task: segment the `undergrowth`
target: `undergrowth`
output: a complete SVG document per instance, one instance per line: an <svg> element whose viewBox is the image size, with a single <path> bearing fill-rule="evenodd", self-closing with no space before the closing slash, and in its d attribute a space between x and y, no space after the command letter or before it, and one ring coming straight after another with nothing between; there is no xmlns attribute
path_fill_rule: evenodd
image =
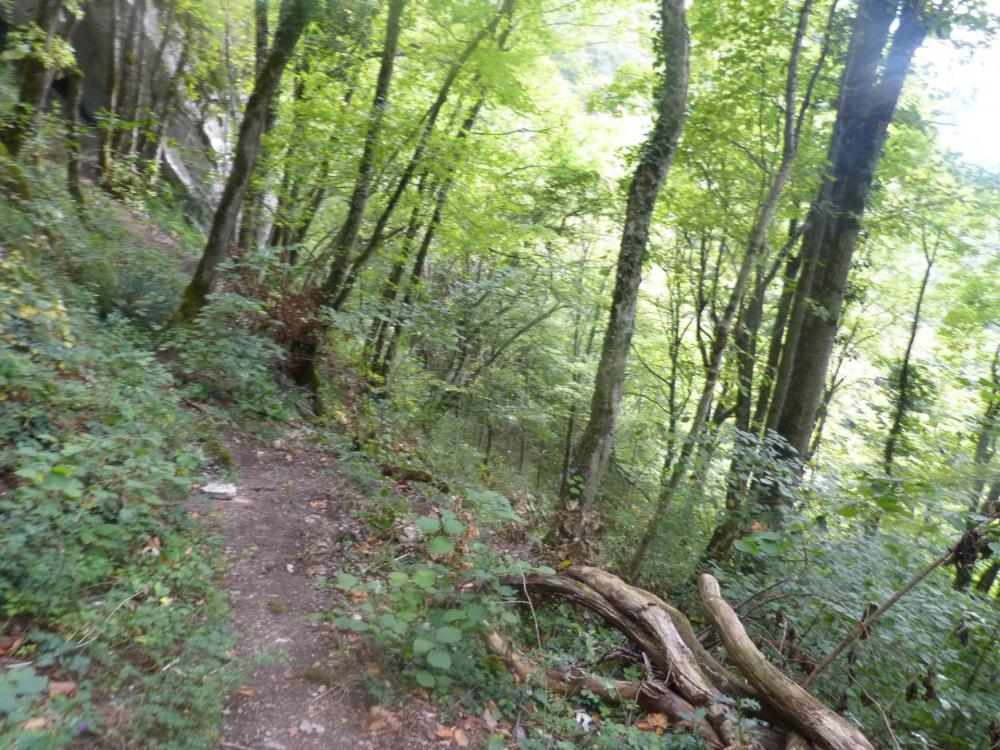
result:
<svg viewBox="0 0 1000 750"><path fill-rule="evenodd" d="M213 428L214 418L263 419L284 414L288 399L279 396L271 369L275 354L262 339L219 335L230 320L216 316L200 324L217 327L208 343L186 342L181 356L174 355L180 336L164 341L159 329L175 302L185 260L182 246L146 240L143 216L99 195L81 212L40 169L15 167L30 189L22 196L7 194L0 201L0 657L0 746L22 748L81 746L204 748L218 743L224 696L233 676L227 609L221 586L221 544L201 518L204 511L190 498L192 486L211 461L227 463ZM167 224L164 232L187 236L191 231ZM216 405L192 409L187 405L207 401ZM229 348L210 343L229 340Z"/></svg>

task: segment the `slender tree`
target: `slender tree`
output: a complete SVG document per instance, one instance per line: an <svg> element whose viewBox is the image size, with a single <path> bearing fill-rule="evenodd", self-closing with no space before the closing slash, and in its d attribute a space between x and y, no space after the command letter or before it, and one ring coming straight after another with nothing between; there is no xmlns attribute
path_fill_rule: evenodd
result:
<svg viewBox="0 0 1000 750"><path fill-rule="evenodd" d="M934 248L929 248L925 228L922 238L923 253L925 258L925 268L917 296L906 347L899 367L897 388L892 423L887 433L883 456L883 468L886 475L891 475L897 447L903 433L905 419L911 405L911 388L913 348L921 321L921 313L937 250L937 246L940 241L940 233L938 233Z"/></svg>
<svg viewBox="0 0 1000 750"><path fill-rule="evenodd" d="M236 146L233 164L213 220L204 251L192 278L184 291L182 301L173 317L174 322L184 322L196 316L203 308L212 289L219 266L227 256L241 207L260 148L260 142L271 101L277 92L283 72L311 15L314 4L313 0L283 0L279 22L270 51L248 99Z"/></svg>
<svg viewBox="0 0 1000 750"><path fill-rule="evenodd" d="M610 315L604 336L591 402L588 422L574 453L568 480L560 498L560 508L549 536L552 542L580 548L594 544L583 545L587 522L606 472L612 451L627 363L634 328L638 294L649 237L650 224L657 197L671 165L684 121L688 86L689 45L683 0L662 0L660 7L660 30L659 39L663 69L657 100L655 123L643 146L629 189Z"/></svg>
<svg viewBox="0 0 1000 750"><path fill-rule="evenodd" d="M634 575L641 565L660 523L689 467L689 462L707 424L731 330L757 257L763 249L775 214L794 165L802 123L809 104L809 93L803 101L801 108L797 107L799 58L812 7L812 0L806 0L801 6L788 64L784 97L784 111L781 154L777 168L757 212L736 278L721 316L716 319L706 366L705 380L688 433L666 481L661 487L657 505L627 567L627 574Z"/></svg>

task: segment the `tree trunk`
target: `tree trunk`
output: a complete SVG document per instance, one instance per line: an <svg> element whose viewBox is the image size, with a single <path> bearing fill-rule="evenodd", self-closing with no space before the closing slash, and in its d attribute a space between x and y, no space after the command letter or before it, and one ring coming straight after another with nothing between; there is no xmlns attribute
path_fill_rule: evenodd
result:
<svg viewBox="0 0 1000 750"><path fill-rule="evenodd" d="M76 23L76 17L67 12L64 19L64 10L60 0L40 0L33 22L46 34L42 53L28 55L22 63L18 85L19 91L17 108L0 131L0 140L10 156L17 156L30 134L37 129L38 119L46 104L56 72L47 62L56 39L68 39Z"/></svg>
<svg viewBox="0 0 1000 750"><path fill-rule="evenodd" d="M428 254L437 230L440 225L454 175L453 171L446 176L437 191L433 211L406 284L400 309L400 316L412 303L415 292L420 283ZM371 372L383 385L381 393L385 393L385 386L403 328L403 319L396 319L391 327L391 334L383 324L381 342L376 342L370 368ZM459 129L456 140L460 142L465 141L475 124L485 102L483 92L469 110ZM398 296L398 288L393 295L393 302Z"/></svg>
<svg viewBox="0 0 1000 750"><path fill-rule="evenodd" d="M258 243L266 193L266 187L253 179L253 172L258 170L251 170L251 178L248 185L238 229L236 244L243 249L256 250ZM254 6L255 32L255 79L261 75L266 61L269 40L268 19L268 0L255 0ZM274 126L276 115L275 102L273 98L268 107L262 136L266 135Z"/></svg>
<svg viewBox="0 0 1000 750"><path fill-rule="evenodd" d="M789 362L786 379L779 375L785 394L776 431L787 441L791 455L804 459L813 429L839 322L846 284L876 166L913 55L926 34L919 2L908 0L900 5L889 0L863 0L859 7L841 87L841 94L830 152L831 173L825 180L806 235L803 258L815 260L810 270L811 282L801 285L795 304L801 321L793 349L786 340L783 362ZM768 499L773 505L783 501L775 488ZM891 48L884 57L894 23Z"/></svg>
<svg viewBox="0 0 1000 750"><path fill-rule="evenodd" d="M67 186L68 191L79 206L84 205L85 201L81 183L81 152L79 119L78 114L82 96L82 83L83 77L79 68L75 67L66 72L67 84L64 103L64 114L66 130Z"/></svg>
<svg viewBox="0 0 1000 750"><path fill-rule="evenodd" d="M104 93L107 103L108 122L103 122L99 130L98 145L102 184L107 185L113 165L112 135L114 131L114 114L118 106L120 83L119 79L120 59L122 55L119 24L119 11L121 0L103 0L109 7L109 58L104 83Z"/></svg>
<svg viewBox="0 0 1000 750"><path fill-rule="evenodd" d="M358 256L351 261L351 254L355 246L363 215L353 215L350 211L334 244L334 259L322 289L323 296L334 309L340 309L350 292L359 272L371 257L380 244L388 222L417 169L422 164L423 156L440 114L460 73L485 38L496 33L502 17L509 20L502 39L510 29L509 19L513 11L513 0L505 0L504 6L478 34L469 41L459 56L449 69L434 101L423 118L424 124L413 152L398 180L395 188L374 226L371 236Z"/></svg>
<svg viewBox="0 0 1000 750"><path fill-rule="evenodd" d="M122 41L121 53L118 59L119 68L117 74L119 85L119 94L117 98L117 107L114 113L114 121L123 123L129 120L133 114L130 110L139 73L138 67L139 63L138 58L139 38L144 36L140 20L140 5L144 6L145 0L134 0L129 11ZM111 151L116 156L123 152L123 145L126 140L124 124L113 127L110 135Z"/></svg>
<svg viewBox="0 0 1000 750"><path fill-rule="evenodd" d="M987 466L996 452L995 446L998 434L1000 434L1000 345L994 353L991 369L991 394L987 402L981 422L973 459L976 466L981 473L974 482L970 498L970 507L973 513L979 510L981 497L988 478ZM995 489L1000 482L1000 476L996 476L989 494L996 501ZM990 496L982 507L984 513L990 504Z"/></svg>
<svg viewBox="0 0 1000 750"><path fill-rule="evenodd" d="M708 419L730 333L755 261L765 244L772 222L796 158L801 119L797 120L798 66L802 44L807 28L813 0L806 0L801 7L788 65L785 92L784 109L785 113L780 162L763 201L758 209L737 276L722 314L715 323L702 391L687 435L665 485L661 487L657 506L626 569L630 576L634 576L639 569L674 496L688 469L690 459Z"/></svg>
<svg viewBox="0 0 1000 750"><path fill-rule="evenodd" d="M356 178L346 217L333 243L333 265L324 288L324 296L328 296L332 287L339 285L347 268L346 264L357 242L367 206L374 167L376 150L380 139L399 39L402 14L406 0L391 0L386 23L386 32L372 107ZM433 113L432 118L436 118L439 109ZM434 126L429 117L428 127Z"/></svg>
<svg viewBox="0 0 1000 750"><path fill-rule="evenodd" d="M505 578L502 582L514 589L531 604L533 596L556 597L590 611L623 634L644 653L650 670L641 682L603 680L574 668L566 671L542 668L523 657L506 638L495 632L485 634L488 648L507 662L522 681L535 681L551 691L567 695L584 690L611 704L634 699L646 710L667 714L673 722L699 735L714 750L741 747L746 740L731 707L734 699L753 699L760 707L752 712L771 726L759 734L759 746L765 749L817 747L826 750L871 750L872 745L859 729L830 709L768 662L748 636L732 608L721 597L716 579L703 575L699 582L702 606L712 627L725 646L729 659L747 679L737 678L700 643L686 616L667 602L604 571L575 565L558 575L530 574Z"/></svg>
<svg viewBox="0 0 1000 750"><path fill-rule="evenodd" d="M887 434L883 457L883 468L886 475L891 475L897 445L903 431L903 423L910 404L910 392L911 360L914 344L919 327L922 307L935 258L936 250L928 252L926 236L923 236L923 243L926 266L919 289L908 339L900 367L898 388L892 423Z"/></svg>
<svg viewBox="0 0 1000 750"><path fill-rule="evenodd" d="M587 527L588 518L607 469L612 449L629 350L634 329L637 300L653 211L660 188L670 168L684 120L688 83L688 40L683 0L662 0L660 31L664 68L655 124L644 145L630 185L609 321L606 328L586 427L575 452L566 489L561 495L559 512L549 535L552 542L580 546Z"/></svg>
<svg viewBox="0 0 1000 750"><path fill-rule="evenodd" d="M758 391L757 399L751 424L756 432L764 433L768 428L768 418L774 401L773 396L789 321L789 317L797 285L802 283L800 276L802 256L800 251L786 261L783 274L782 287L770 333L767 360Z"/></svg>
<svg viewBox="0 0 1000 750"><path fill-rule="evenodd" d="M247 103L236 147L234 162L214 216L208 240L196 270L184 293L181 304L173 316L174 322L184 322L196 316L206 304L220 264L226 258L244 196L259 152L261 138L270 104L278 89L282 74L309 19L313 6L313 0L283 0L280 19L272 47Z"/></svg>
<svg viewBox="0 0 1000 750"><path fill-rule="evenodd" d="M388 222L418 168L422 164L423 156L440 114L461 71L484 39L496 33L502 19L507 19L507 24L499 39L501 48L512 28L511 19L515 0L504 0L503 5L480 32L468 42L456 61L451 65L434 101L422 119L424 123L413 152L402 172L390 197L375 223L370 236L361 252L352 260L352 254L363 215L355 217L358 223L357 231L349 228L350 212L334 243L334 259L320 290L321 301L338 311L346 301L361 271L382 243ZM291 373L294 381L311 388L318 382L317 359L325 329L321 326L312 335L310 340L302 343L302 366ZM443 207L450 181L446 180L439 195ZM314 404L317 411L321 411L323 407L314 389ZM434 235L431 231L425 238L428 244ZM350 238L350 231L354 234L350 242L343 241Z"/></svg>

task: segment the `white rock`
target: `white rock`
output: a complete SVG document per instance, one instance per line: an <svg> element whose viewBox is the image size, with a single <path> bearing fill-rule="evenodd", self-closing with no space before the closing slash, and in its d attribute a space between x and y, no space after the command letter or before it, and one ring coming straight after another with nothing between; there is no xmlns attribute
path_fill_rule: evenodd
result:
<svg viewBox="0 0 1000 750"><path fill-rule="evenodd" d="M299 730L304 734L323 734L326 730L322 725L316 724L306 720L302 720L299 726Z"/></svg>
<svg viewBox="0 0 1000 750"><path fill-rule="evenodd" d="M585 712L577 711L575 717L576 723L586 732L590 732L593 722L593 718Z"/></svg>
<svg viewBox="0 0 1000 750"><path fill-rule="evenodd" d="M231 498L237 494L237 489L236 485L228 483L211 483L202 487L202 492L211 495Z"/></svg>

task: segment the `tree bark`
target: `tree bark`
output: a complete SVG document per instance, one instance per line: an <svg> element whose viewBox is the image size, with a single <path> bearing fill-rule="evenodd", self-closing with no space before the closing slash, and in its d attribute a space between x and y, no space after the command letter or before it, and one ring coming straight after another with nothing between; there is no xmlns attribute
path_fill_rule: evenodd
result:
<svg viewBox="0 0 1000 750"><path fill-rule="evenodd" d="M86 203L81 183L81 152L79 118L78 114L82 96L82 86L83 76L79 68L75 67L66 72L67 84L64 103L64 114L66 130L67 188L71 196L80 207Z"/></svg>
<svg viewBox="0 0 1000 750"><path fill-rule="evenodd" d="M283 0L280 20L271 49L246 106L236 147L234 162L214 216L208 239L201 258L193 276L183 294L182 302L173 316L173 322L182 323L195 317L205 306L219 267L227 255L243 199L259 154L261 136L263 132L270 103L278 89L283 72L311 15L314 0Z"/></svg>
<svg viewBox="0 0 1000 750"><path fill-rule="evenodd" d="M778 167L755 217L737 276L722 314L715 323L702 391L687 435L665 485L661 487L658 502L626 570L633 577L640 567L655 536L660 522L665 515L682 480L688 470L689 462L708 419L730 333L755 261L762 250L794 163L797 151L801 120L797 119L798 67L802 44L807 28L813 0L805 0L801 8L789 59L784 96L784 117L781 155Z"/></svg>
<svg viewBox="0 0 1000 750"><path fill-rule="evenodd" d="M926 233L923 238L923 246L926 263L916 302L907 343L900 366L898 388L892 423L888 431L883 456L883 468L886 475L891 475L898 442L902 435L904 419L910 406L910 392L911 360L914 344L920 323L922 306L936 255L936 246L934 251L928 251Z"/></svg>
<svg viewBox="0 0 1000 750"><path fill-rule="evenodd" d="M828 708L767 661L747 635L737 615L721 596L718 583L711 575L703 574L698 581L703 609L707 618L715 628L730 658L747 678L762 693L762 699L776 711L793 723L800 734L822 748L833 750L874 750L871 744L858 728Z"/></svg>
<svg viewBox="0 0 1000 750"><path fill-rule="evenodd" d="M813 429L839 321L845 288L876 166L912 57L926 35L920 4L914 0L898 4L889 0L862 0L854 25L830 151L831 173L825 180L805 237L803 256L812 261L809 284L801 284L793 309L793 321L800 319L794 347L790 347L791 329L783 354L786 372L778 374L785 395L776 430L788 443L790 454L804 459ZM773 505L783 501L776 490L768 498ZM892 42L887 54L883 55L891 37Z"/></svg>
<svg viewBox="0 0 1000 750"><path fill-rule="evenodd" d="M370 237L357 257L351 260L351 254L354 248L363 215L352 217L358 223L354 229L350 212L334 245L334 259L322 289L323 296L334 309L340 309L350 292L359 272L381 244L386 226L402 196L423 160L423 156L440 114L461 71L480 45L487 37L495 34L502 18L508 18L508 25L501 39L501 46L509 30L514 0L505 0L504 5L484 28L466 44L460 55L450 67L434 101L423 118L424 123L413 152L383 210L376 221Z"/></svg>
<svg viewBox="0 0 1000 750"><path fill-rule="evenodd" d="M260 233L266 190L259 180L253 180L255 170L251 170L251 178L248 185L238 229L236 245L244 249L256 250ZM261 75L266 62L269 40L268 0L255 0L254 6L255 32L255 78ZM274 126L276 115L275 102L273 98L267 109L262 136L266 136Z"/></svg>
<svg viewBox="0 0 1000 750"><path fill-rule="evenodd" d="M612 450L627 362L634 328L637 302L652 215L660 188L670 168L684 120L688 83L688 39L683 0L662 0L660 33L664 66L655 124L644 145L630 185L609 320L606 328L586 427L575 451L569 480L560 498L560 507L555 524L548 534L551 542L580 548L587 527L588 519L605 475Z"/></svg>
<svg viewBox="0 0 1000 750"><path fill-rule="evenodd" d="M346 264L356 244L367 206L372 178L374 172L376 151L380 138L398 46L402 13L405 5L405 0L392 0L389 5L385 38L376 85L375 93L353 190L345 219L332 245L334 259L330 274L324 287L324 297L334 287L339 285L346 270ZM430 117L427 125L434 127ZM435 119L440 108L432 114Z"/></svg>
<svg viewBox="0 0 1000 750"><path fill-rule="evenodd" d="M746 634L733 609L721 598L716 580L708 575L699 580L705 614L726 648L730 660L748 680L739 679L700 644L685 614L648 592L629 585L621 579L597 568L574 566L557 575L527 574L502 578L504 584L522 591L533 611L532 595L554 596L591 611L622 633L645 654L648 671L641 682L605 681L581 671L546 670L528 661L500 633L486 633L487 646L510 665L520 681L536 681L552 691L567 695L596 686L593 694L612 704L630 698L646 710L688 719L681 725L701 735L714 750L743 746L747 739L732 719L731 699L752 699L761 705L753 713L771 726L759 734L757 748L811 748L807 738L818 748L845 750L871 749L872 745L857 728L828 708L766 661ZM671 705L701 710L672 710ZM657 697L669 699L667 703L657 703Z"/></svg>
<svg viewBox="0 0 1000 750"><path fill-rule="evenodd" d="M34 22L45 34L44 46L40 55L30 54L22 63L18 84L18 103L14 112L0 130L0 141L12 157L17 156L29 136L37 127L38 119L46 104L57 69L47 64L53 45L60 39L68 39L77 21L77 17L67 12L63 19L64 11L61 0L41 0L36 11Z"/></svg>

